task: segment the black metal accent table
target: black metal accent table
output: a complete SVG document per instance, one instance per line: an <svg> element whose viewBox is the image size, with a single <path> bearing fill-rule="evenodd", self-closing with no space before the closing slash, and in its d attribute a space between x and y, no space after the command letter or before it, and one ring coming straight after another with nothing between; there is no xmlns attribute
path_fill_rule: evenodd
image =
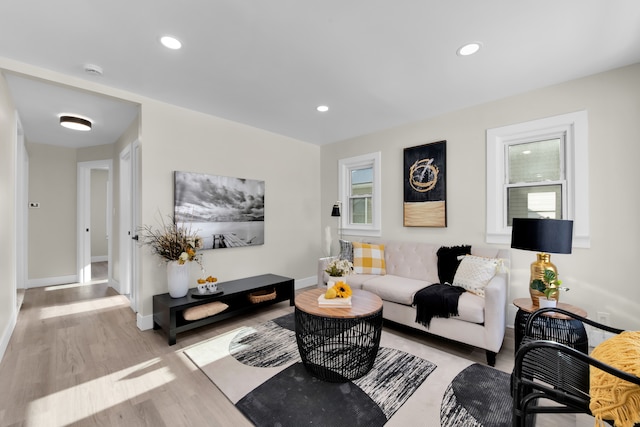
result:
<svg viewBox="0 0 640 427"><path fill-rule="evenodd" d="M378 351L382 329L382 300L375 294L361 290L353 290L352 307L348 308L318 307L318 296L324 293L326 289L314 289L295 296L295 322L296 338L302 361L306 369L314 376L328 382L344 382L364 376L373 366Z"/></svg>
<svg viewBox="0 0 640 427"><path fill-rule="evenodd" d="M534 319L530 339L546 339L558 342L569 346L585 353L588 353L588 337L583 323L577 319L573 319L558 313L545 313ZM527 321L533 312L535 312L540 307L534 306L530 298L520 298L514 300L513 304L518 307L515 319L514 331L515 335L515 352L517 353L523 338ZM566 310L583 317L587 317L587 312L579 307L564 303L558 303L556 307Z"/></svg>
<svg viewBox="0 0 640 427"><path fill-rule="evenodd" d="M257 308L287 300L294 306L294 279L272 274L266 274L247 278L218 283L218 288L224 293L207 298L194 298L189 294L181 298L171 298L168 293L153 296L153 318L154 324L153 329L164 329L168 335L168 344L173 346L176 342L176 334L248 312ZM221 301L229 306L225 311L199 320L189 321L184 319L183 314L185 309L209 303L214 301ZM248 298L248 294L260 290L271 290L276 289L276 298L256 304L251 303Z"/></svg>

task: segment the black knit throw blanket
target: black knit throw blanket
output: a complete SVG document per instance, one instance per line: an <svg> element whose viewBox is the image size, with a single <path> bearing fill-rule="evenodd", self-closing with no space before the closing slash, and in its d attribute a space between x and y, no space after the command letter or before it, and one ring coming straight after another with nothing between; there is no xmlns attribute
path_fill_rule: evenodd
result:
<svg viewBox="0 0 640 427"><path fill-rule="evenodd" d="M413 304L416 308L416 322L422 324L428 328L433 317L445 318L458 315L458 301L460 296L465 290L464 288L442 284L433 284L417 292L414 297Z"/></svg>

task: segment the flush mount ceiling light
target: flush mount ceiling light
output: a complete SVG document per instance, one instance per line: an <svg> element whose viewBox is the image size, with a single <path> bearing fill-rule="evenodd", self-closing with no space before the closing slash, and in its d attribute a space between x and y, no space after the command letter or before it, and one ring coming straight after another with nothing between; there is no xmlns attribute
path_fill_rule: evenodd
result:
<svg viewBox="0 0 640 427"><path fill-rule="evenodd" d="M467 56L472 55L478 52L482 46L483 45L479 42L473 42L464 45L457 50L457 55L462 56Z"/></svg>
<svg viewBox="0 0 640 427"><path fill-rule="evenodd" d="M60 118L60 125L67 128L74 130L83 131L90 131L92 128L92 122L89 120L80 117L67 115L61 115Z"/></svg>
<svg viewBox="0 0 640 427"><path fill-rule="evenodd" d="M321 105L316 108L318 112L327 112L329 109L329 107L325 105Z"/></svg>
<svg viewBox="0 0 640 427"><path fill-rule="evenodd" d="M175 50L179 49L182 47L182 43L177 39L175 37L169 36L164 36L160 38L160 42L166 47L170 49Z"/></svg>

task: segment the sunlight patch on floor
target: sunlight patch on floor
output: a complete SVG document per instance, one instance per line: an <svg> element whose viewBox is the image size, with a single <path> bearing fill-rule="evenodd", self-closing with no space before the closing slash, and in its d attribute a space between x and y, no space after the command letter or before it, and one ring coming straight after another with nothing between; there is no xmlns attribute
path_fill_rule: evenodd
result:
<svg viewBox="0 0 640 427"><path fill-rule="evenodd" d="M157 365L162 362L158 357L131 367L119 371L78 385L74 387L59 391L35 400L29 404L27 417L29 426L38 426L69 425L90 417L100 412L158 388L176 379L168 367ZM109 389L109 394L103 391ZM101 391L96 393L96 389Z"/></svg>
<svg viewBox="0 0 640 427"><path fill-rule="evenodd" d="M108 283L108 279L98 279L100 280L95 280L83 283L74 283L55 285L44 287L44 291L54 291L73 288L77 288L81 287L94 285Z"/></svg>
<svg viewBox="0 0 640 427"><path fill-rule="evenodd" d="M120 295L105 297L84 301L58 305L57 306L45 307L40 309L40 319L45 320L61 316L65 316L82 313L92 312L103 309L117 308L129 305L129 301Z"/></svg>
<svg viewBox="0 0 640 427"><path fill-rule="evenodd" d="M197 366L205 366L230 355L227 350L233 338L241 332L247 334L257 331L253 328L247 327L243 327L193 345L182 350ZM204 343L219 342L219 345L203 345Z"/></svg>

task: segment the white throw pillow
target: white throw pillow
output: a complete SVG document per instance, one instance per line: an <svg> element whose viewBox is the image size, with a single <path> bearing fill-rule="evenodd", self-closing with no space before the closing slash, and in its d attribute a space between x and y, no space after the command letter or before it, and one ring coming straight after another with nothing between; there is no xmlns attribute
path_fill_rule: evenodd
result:
<svg viewBox="0 0 640 427"><path fill-rule="evenodd" d="M499 263L499 259L481 257L470 255L465 255L462 259L460 264L456 272L452 285L461 287L470 292L482 297L486 296L484 290L488 283L496 274Z"/></svg>

